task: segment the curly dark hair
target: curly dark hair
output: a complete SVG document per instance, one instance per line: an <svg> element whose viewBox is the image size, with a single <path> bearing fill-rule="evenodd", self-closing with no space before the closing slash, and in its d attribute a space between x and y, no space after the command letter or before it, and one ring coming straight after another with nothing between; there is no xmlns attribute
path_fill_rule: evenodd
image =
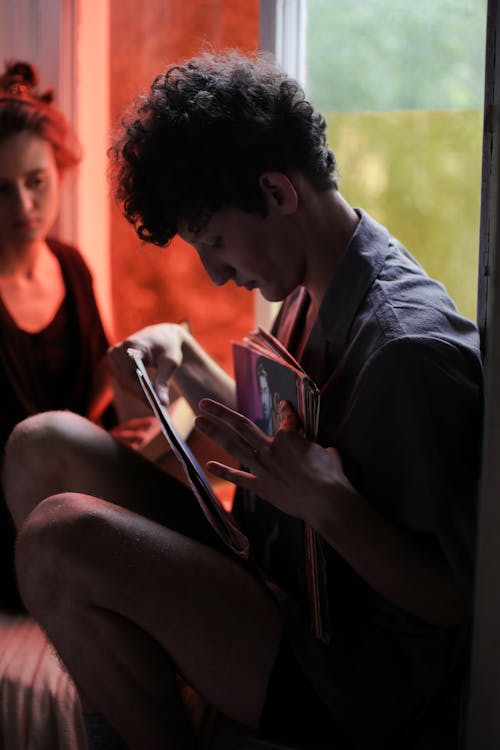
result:
<svg viewBox="0 0 500 750"><path fill-rule="evenodd" d="M77 141L61 111L53 105L54 93L50 88L39 94L36 90L39 80L36 68L30 63L22 61L12 61L6 64L4 73L0 77L0 141L25 131L30 131L47 141L52 145L58 170L62 172L77 165L80 160L80 150Z"/></svg>
<svg viewBox="0 0 500 750"><path fill-rule="evenodd" d="M178 230L179 221L186 221L193 230L199 230L212 213L229 204L247 212L265 214L266 206L258 181L261 174L268 170L286 173L293 169L301 170L318 190L325 190L337 185L335 157L326 142L326 120L307 100L299 84L289 77L265 55L244 56L234 50L217 54L205 53L182 64L173 66L154 80L149 92L138 98L124 118L110 150L111 163L110 174L116 199L122 204L125 217L133 225L142 240L161 246L168 244Z"/></svg>

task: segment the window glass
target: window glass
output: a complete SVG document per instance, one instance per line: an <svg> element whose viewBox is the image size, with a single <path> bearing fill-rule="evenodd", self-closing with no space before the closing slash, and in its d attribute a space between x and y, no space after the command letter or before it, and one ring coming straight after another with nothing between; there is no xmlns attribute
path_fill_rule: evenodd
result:
<svg viewBox="0 0 500 750"><path fill-rule="evenodd" d="M420 0L417 4L396 0L307 0L306 61L306 88L311 99L329 120L329 142L338 159L342 192L353 205L359 205L387 227L409 248L430 274L443 281L462 313L474 319L476 312L484 77L484 56L487 0Z"/></svg>

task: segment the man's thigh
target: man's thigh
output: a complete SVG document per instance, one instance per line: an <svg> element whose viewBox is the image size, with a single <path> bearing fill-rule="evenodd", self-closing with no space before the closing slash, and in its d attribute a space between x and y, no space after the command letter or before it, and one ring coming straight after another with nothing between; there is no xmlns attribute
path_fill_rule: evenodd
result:
<svg viewBox="0 0 500 750"><path fill-rule="evenodd" d="M84 674L93 649L79 648L77 654L71 649L75 634L82 645L90 632L106 639L105 653L129 654L129 666L137 675L153 668L150 657L141 662L141 653L150 653L150 646L156 644L160 669L161 653L167 654L185 680L223 713L254 725L259 717L281 633L281 621L278 609L265 583L243 562L208 545L106 501L72 492L47 498L32 512L22 530L18 544L18 564L23 590L31 609L44 625L70 668L77 675ZM67 633L72 633L71 644L66 643Z"/></svg>
<svg viewBox="0 0 500 750"><path fill-rule="evenodd" d="M35 506L45 498L57 494L69 492L79 493L104 499L191 536L218 545L215 537L195 498L187 487L138 453L118 442L106 431L84 418L70 412L48 412L27 419L16 428L7 445L3 477L5 491L10 509L18 527Z"/></svg>

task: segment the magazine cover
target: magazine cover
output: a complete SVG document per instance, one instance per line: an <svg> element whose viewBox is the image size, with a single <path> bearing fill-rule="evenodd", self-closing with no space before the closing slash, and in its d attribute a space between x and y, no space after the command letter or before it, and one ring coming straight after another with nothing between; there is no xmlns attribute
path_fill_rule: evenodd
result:
<svg viewBox="0 0 500 750"><path fill-rule="evenodd" d="M236 385L238 410L260 427L267 435L272 436L279 427L279 404L281 400L288 400L299 414L300 408L297 387L297 377L295 371L243 344L233 343L233 357Z"/></svg>

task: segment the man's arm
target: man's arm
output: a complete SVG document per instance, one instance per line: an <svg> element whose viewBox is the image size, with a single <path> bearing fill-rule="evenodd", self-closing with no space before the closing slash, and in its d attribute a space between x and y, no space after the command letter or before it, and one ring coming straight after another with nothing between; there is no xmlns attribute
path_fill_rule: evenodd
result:
<svg viewBox="0 0 500 750"><path fill-rule="evenodd" d="M424 535L403 528L387 519L375 509L351 486L339 467L338 482L327 502L316 504L316 517L310 521L321 535L371 587L388 600L408 612L433 625L446 627L456 625L470 618L472 602L472 587L470 583L457 581L449 564L435 537L431 540Z"/></svg>
<svg viewBox="0 0 500 750"><path fill-rule="evenodd" d="M289 422L271 439L245 418L210 402L202 402L202 419L196 423L250 470L246 472L226 470L218 464L209 464L209 469L262 497L281 510L310 524L372 588L396 605L429 623L446 627L462 621L469 615L474 562L474 537L481 420L481 378L477 363L453 346L440 341L411 341L398 341L384 348L367 364L346 409L341 431L331 430L339 436L339 446L326 448L304 439ZM324 427L328 428L328 410L331 400L322 401Z"/></svg>
<svg viewBox="0 0 500 750"><path fill-rule="evenodd" d="M236 409L236 393L234 379L229 376L201 346L191 334L183 329L184 335L182 346L182 364L173 373L172 382L186 399L194 411L198 413L198 406L201 399L205 397L212 398L223 403L230 408Z"/></svg>
<svg viewBox="0 0 500 750"><path fill-rule="evenodd" d="M212 461L206 466L212 473L256 494L287 514L300 518L311 525L349 564L370 586L396 605L427 622L439 626L450 626L466 620L470 612L470 588L455 581L450 566L437 546L432 548L420 537L387 520L356 491L347 478L336 450L324 448L307 440L291 428L279 430L274 438L269 438L245 417L212 402L202 401L201 417L195 422L198 428L215 440L250 470L243 471Z"/></svg>
<svg viewBox="0 0 500 750"><path fill-rule="evenodd" d="M137 395L139 391L133 365L126 351L131 347L141 352L146 366L154 371L155 387L161 399L166 403L168 399L168 384L172 383L180 394L184 396L193 410L197 413L199 400L204 397L213 398L234 409L236 401L234 380L214 361L189 332L181 325L165 323L144 328L113 347L109 351L110 360L118 382L125 388Z"/></svg>

